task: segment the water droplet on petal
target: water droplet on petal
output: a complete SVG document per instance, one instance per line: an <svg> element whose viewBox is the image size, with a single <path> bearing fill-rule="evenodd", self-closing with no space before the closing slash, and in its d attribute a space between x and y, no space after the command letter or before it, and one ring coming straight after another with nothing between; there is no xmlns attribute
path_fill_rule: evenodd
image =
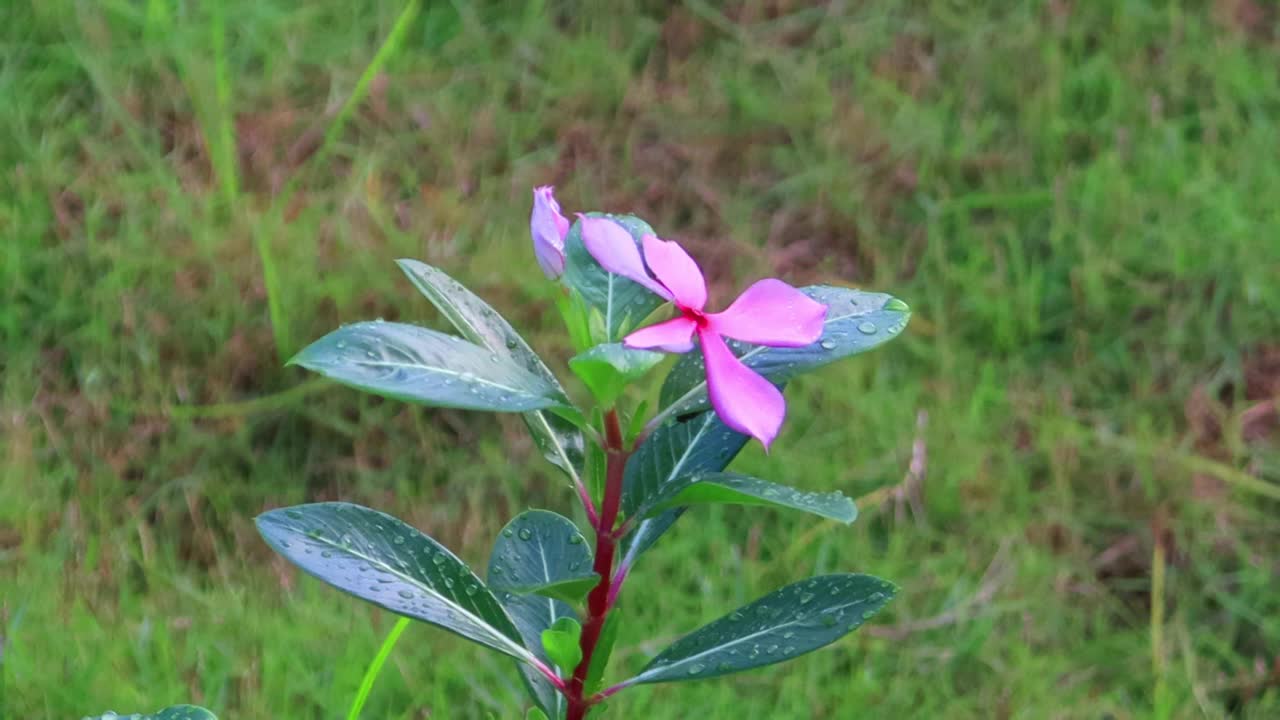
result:
<svg viewBox="0 0 1280 720"><path fill-rule="evenodd" d="M531 539L532 533L530 529L526 528L519 529L518 535L521 540L527 541Z"/></svg>
<svg viewBox="0 0 1280 720"><path fill-rule="evenodd" d="M400 590L397 594L401 597L407 599L413 599L413 594L410 590L404 589L406 590Z"/></svg>
<svg viewBox="0 0 1280 720"><path fill-rule="evenodd" d="M825 350L834 350L836 346L836 342L831 339L823 339L820 343L820 347Z"/></svg>
<svg viewBox="0 0 1280 720"><path fill-rule="evenodd" d="M866 335L872 335L877 332L877 328L875 324L869 321L864 321L857 326L857 329L862 333Z"/></svg>

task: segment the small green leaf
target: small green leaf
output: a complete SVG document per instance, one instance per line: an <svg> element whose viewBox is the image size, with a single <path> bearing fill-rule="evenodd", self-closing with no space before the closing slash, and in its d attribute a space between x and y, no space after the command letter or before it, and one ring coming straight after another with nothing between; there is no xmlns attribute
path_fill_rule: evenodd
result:
<svg viewBox="0 0 1280 720"><path fill-rule="evenodd" d="M87 717L83 720L216 720L216 716L211 712L203 708L191 705L180 705L170 707L149 715L137 714L122 715L112 712L108 712L98 716Z"/></svg>
<svg viewBox="0 0 1280 720"><path fill-rule="evenodd" d="M535 376L511 360L460 338L417 326L386 322L362 322L340 328L308 346L290 361L347 385L383 396L433 406L492 411L517 412L541 409L568 403L562 392L546 379Z"/></svg>
<svg viewBox="0 0 1280 720"><path fill-rule="evenodd" d="M554 622L551 627L541 633L541 640L543 648L553 664L560 668L570 672L581 662L582 654L580 645L582 627L573 617L561 617Z"/></svg>
<svg viewBox="0 0 1280 720"><path fill-rule="evenodd" d="M601 689L603 682L603 677L617 639L618 631L620 624L620 613L615 606L607 615L596 644L584 681L584 687L586 695L592 695Z"/></svg>
<svg viewBox="0 0 1280 720"><path fill-rule="evenodd" d="M840 359L872 349L898 336L906 326L911 314L905 303L889 295L831 286L809 286L800 290L828 307L823 333L817 342L799 348L775 348L730 341L729 345L747 366L777 384ZM659 394L663 417L678 416L709 408L704 364L700 351L683 354L671 369Z"/></svg>
<svg viewBox="0 0 1280 720"><path fill-rule="evenodd" d="M607 407L612 406L628 385L641 377L662 360L664 355L658 352L629 348L619 343L611 343L596 346L570 359L569 366L586 384L598 402Z"/></svg>
<svg viewBox="0 0 1280 720"><path fill-rule="evenodd" d="M618 340L630 328L634 327L665 301L644 287L624 277L607 272L597 262L584 245L581 236L581 221L575 221L565 239L566 266L562 281L580 295L586 305L598 319L600 328L596 331L598 343ZM649 225L636 217L627 215L614 215L593 212L586 214L593 217L607 217L625 228L638 244L645 234L656 234Z"/></svg>
<svg viewBox="0 0 1280 720"><path fill-rule="evenodd" d="M592 552L589 544L573 522L553 512L542 510L529 510L515 517L502 531L490 561L490 577L500 576L500 587L505 591L522 594L540 594L574 603L579 602L600 580L593 570Z"/></svg>
<svg viewBox="0 0 1280 720"><path fill-rule="evenodd" d="M457 557L431 538L399 520L380 512L348 503L334 502L298 506L270 511L257 517L257 528L272 548L311 575L341 590L397 614L427 622L525 662L533 660L510 616L485 584Z"/></svg>
<svg viewBox="0 0 1280 720"><path fill-rule="evenodd" d="M558 396L564 396L564 391L556 377L529 345L499 313L467 288L439 269L412 259L402 259L397 262L410 280L454 326L466 339L504 357L510 358L534 375L553 387ZM546 410L535 410L523 414L526 425L545 458L566 472L575 483L579 481L584 443L582 435L572 423Z"/></svg>
<svg viewBox="0 0 1280 720"><path fill-rule="evenodd" d="M785 661L829 644L858 628L888 603L897 591L892 584L871 576L856 574L835 574L816 577L787 586L763 597L687 635L660 653L636 676L622 684L668 682L709 678Z"/></svg>
<svg viewBox="0 0 1280 720"><path fill-rule="evenodd" d="M799 510L847 524L853 522L857 514L853 501L839 492L824 493L808 492L748 476L732 473L706 473L685 476L669 483L650 505L637 511L645 516L652 516L670 509L697 504L727 504L752 505Z"/></svg>
<svg viewBox="0 0 1280 720"><path fill-rule="evenodd" d="M526 715L526 720L549 720L548 716L538 707L530 708Z"/></svg>

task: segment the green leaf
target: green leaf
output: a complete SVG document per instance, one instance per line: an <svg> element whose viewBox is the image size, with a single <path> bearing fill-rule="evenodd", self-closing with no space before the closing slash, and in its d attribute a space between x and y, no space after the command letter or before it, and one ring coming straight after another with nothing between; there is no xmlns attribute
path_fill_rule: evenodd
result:
<svg viewBox="0 0 1280 720"><path fill-rule="evenodd" d="M549 720L548 716L538 707L534 707L529 709L525 716L525 720Z"/></svg>
<svg viewBox="0 0 1280 720"><path fill-rule="evenodd" d="M544 663L553 663L542 648L541 634L559 619L575 617L573 609L563 601L537 594L519 594L531 587L553 586L568 578L579 577L584 567L589 573L592 563L588 542L571 540L581 537L577 527L568 519L548 511L530 510L516 517L499 533L490 556L487 573L488 582L512 618L526 646ZM537 670L521 664L522 676L533 700L552 718L564 718L566 708L563 696ZM521 530L529 530L528 540L523 538ZM560 675L573 672L569 668Z"/></svg>
<svg viewBox="0 0 1280 720"><path fill-rule="evenodd" d="M584 681L584 692L589 696L602 689L604 672L607 666L617 639L618 631L620 624L620 612L615 606L607 615L596 644Z"/></svg>
<svg viewBox="0 0 1280 720"><path fill-rule="evenodd" d="M396 261L412 282L454 326L466 339L504 357L510 358L529 372L554 388L558 396L564 396L564 391L556 377L529 345L498 312L464 286L437 268L410 259ZM549 411L535 410L524 414L524 419L536 443L546 459L566 472L575 483L579 481L583 460L584 441L581 432L569 421Z"/></svg>
<svg viewBox="0 0 1280 720"><path fill-rule="evenodd" d="M663 497L667 487L681 478L723 470L745 445L747 438L727 427L714 412L708 411L684 422L669 423L658 428L629 459L625 468L622 501L623 512L629 517L648 507L657 499ZM678 517L681 511L673 510L661 516L641 521L624 541L624 565L631 566L637 556L649 547Z"/></svg>
<svg viewBox="0 0 1280 720"><path fill-rule="evenodd" d="M605 406L612 406L628 384L640 378L664 358L664 353L628 348L620 343L610 343L596 346L570 359L569 366L586 384L598 402Z"/></svg>
<svg viewBox="0 0 1280 720"><path fill-rule="evenodd" d="M827 645L856 629L888 603L897 591L892 584L871 576L856 574L834 574L811 578L779 589L687 635L660 653L636 676L622 685L704 679L785 661Z"/></svg>
<svg viewBox="0 0 1280 720"><path fill-rule="evenodd" d="M592 553L589 545L575 524L568 519L553 512L542 510L531 510L520 514L504 528L491 556L489 576L501 578L500 587L506 591L522 594L539 594L577 603L598 583L599 578L593 571Z"/></svg>
<svg viewBox="0 0 1280 720"><path fill-rule="evenodd" d="M427 622L525 662L534 660L511 618L488 587L457 557L431 538L399 520L381 512L348 503L334 502L298 506L270 511L257 517L257 528L272 548L313 576L341 590L397 614Z"/></svg>
<svg viewBox="0 0 1280 720"><path fill-rule="evenodd" d="M374 321L351 324L331 333L308 346L290 361L347 385L388 397L433 406L479 410L519 412L567 404L567 400L556 386L532 374L511 360L458 337L407 324Z"/></svg>
<svg viewBox="0 0 1280 720"><path fill-rule="evenodd" d="M817 342L798 348L777 348L753 345L730 340L728 344L746 365L777 384L840 359L872 349L898 336L906 326L911 314L906 304L890 295L830 286L811 286L800 289L808 296L829 306L823 333ZM678 416L709 408L702 352L691 352L683 355L675 364L665 380L660 393L662 416Z"/></svg>
<svg viewBox="0 0 1280 720"><path fill-rule="evenodd" d="M567 617L561 617L554 622L551 627L541 632L541 643L552 663L560 668L571 670L576 667L582 661L582 652L579 645L581 637L582 628L575 618Z"/></svg>
<svg viewBox="0 0 1280 720"><path fill-rule="evenodd" d="M579 294L590 309L599 315L605 336L599 341L608 342L618 340L629 329L635 326L666 301L642 286L624 277L607 272L598 264L582 242L580 221L575 221L565 239L566 266L562 281ZM631 215L614 215L593 212L586 214L592 217L606 217L624 227L638 244L645 234L656 234L647 223Z"/></svg>
<svg viewBox="0 0 1280 720"><path fill-rule="evenodd" d="M112 712L108 712L98 716L87 717L83 720L216 720L216 716L211 712L203 708L191 705L180 705L170 707L149 715L137 714L122 715Z"/></svg>
<svg viewBox="0 0 1280 720"><path fill-rule="evenodd" d="M839 492L824 493L806 492L787 486L740 474L715 472L683 476L666 485L662 492L638 512L646 516L651 516L673 508L697 504L727 504L752 505L799 510L847 524L853 522L857 514L853 501Z"/></svg>

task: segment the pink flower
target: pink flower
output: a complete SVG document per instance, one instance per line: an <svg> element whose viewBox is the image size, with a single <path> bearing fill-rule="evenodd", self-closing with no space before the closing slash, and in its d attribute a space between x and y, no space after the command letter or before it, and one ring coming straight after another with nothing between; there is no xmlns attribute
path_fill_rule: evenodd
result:
<svg viewBox="0 0 1280 720"><path fill-rule="evenodd" d="M530 224L536 258L539 264L548 278L555 279L563 275L565 263L564 239L570 229L570 222L561 214L559 204L554 198L552 185L535 188Z"/></svg>
<svg viewBox="0 0 1280 720"><path fill-rule="evenodd" d="M709 398L719 417L732 429L759 439L767 449L774 439L785 416L785 402L781 393L773 384L744 365L725 344L724 337L771 347L801 347L817 341L822 334L827 307L778 279L763 279L750 286L724 312L706 313L707 291L704 277L696 262L676 243L649 235L642 237L643 255L626 229L607 219L581 216L583 244L604 269L636 282L675 304L680 316L635 331L624 338L625 346L682 353L693 349L693 337L696 333L704 356Z"/></svg>

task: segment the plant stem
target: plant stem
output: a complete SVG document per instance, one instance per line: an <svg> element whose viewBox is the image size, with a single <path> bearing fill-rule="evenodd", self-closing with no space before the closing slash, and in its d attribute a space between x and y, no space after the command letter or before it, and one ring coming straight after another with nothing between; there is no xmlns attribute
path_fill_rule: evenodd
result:
<svg viewBox="0 0 1280 720"><path fill-rule="evenodd" d="M584 698L586 677L605 621L618 591L613 585L615 579L613 567L618 536L615 527L620 508L624 470L629 453L624 446L620 425L616 411L610 409L605 418L606 486L596 524L596 541L594 570L600 578L598 585L592 590L587 599L587 615L583 627L580 644L582 659L568 684L566 695L568 700L567 720L582 720L595 698Z"/></svg>

